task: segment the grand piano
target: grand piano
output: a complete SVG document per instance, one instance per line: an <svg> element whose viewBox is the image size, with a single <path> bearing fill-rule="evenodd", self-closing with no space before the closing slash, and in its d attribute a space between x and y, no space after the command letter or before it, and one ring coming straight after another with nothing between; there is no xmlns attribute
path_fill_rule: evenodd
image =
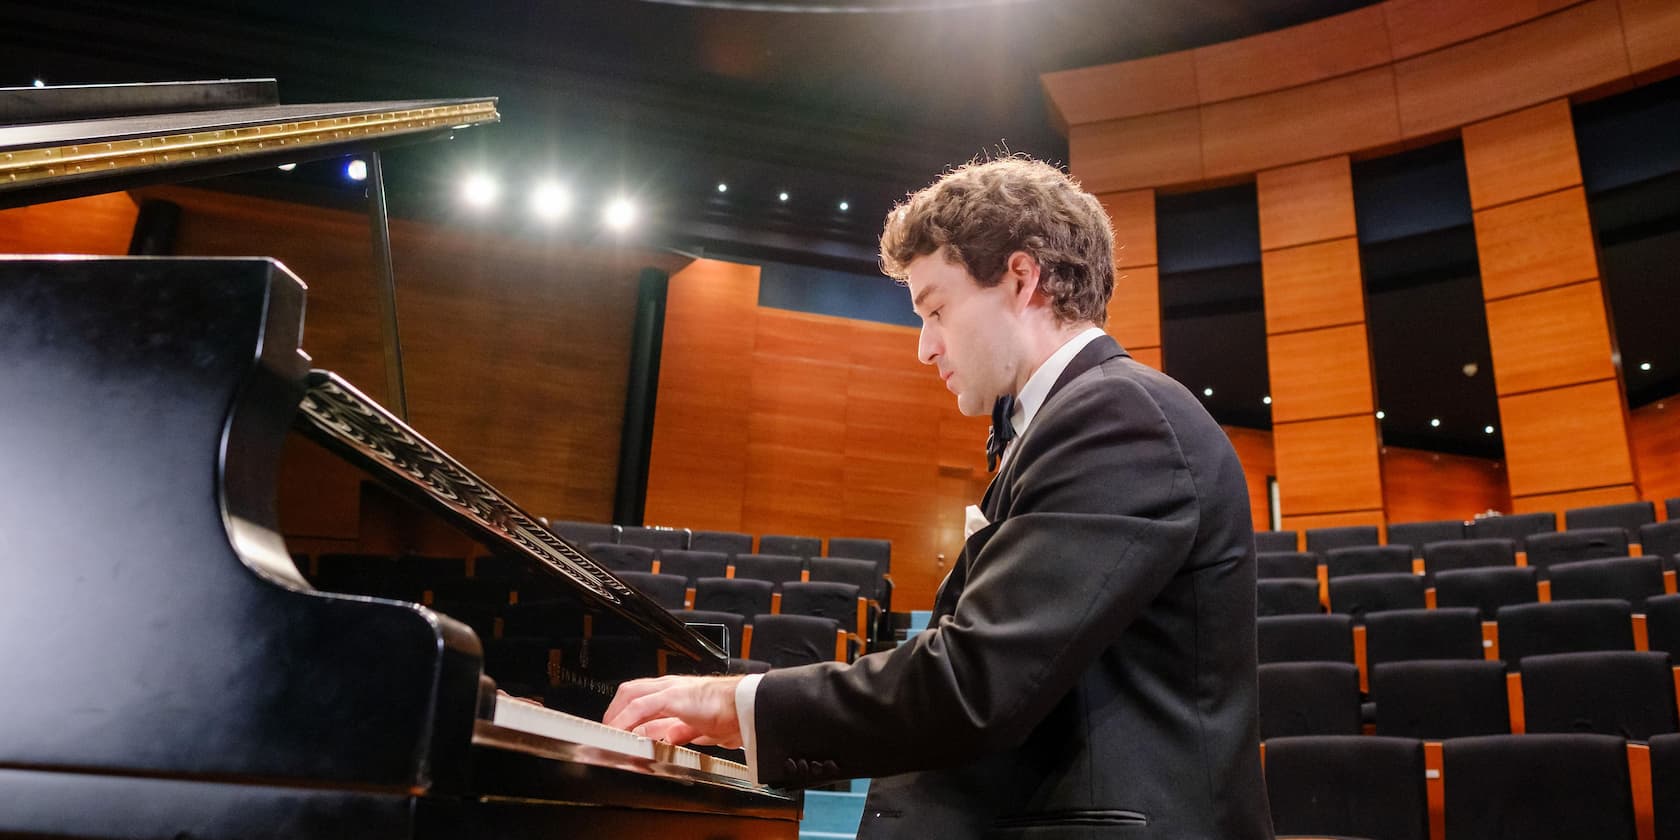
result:
<svg viewBox="0 0 1680 840"><path fill-rule="evenodd" d="M354 385L312 365L301 344L306 286L269 259L0 257L0 503L0 836L119 838L517 838L607 836L786 838L796 836L801 796L753 784L735 760L639 738L595 723L618 682L643 675L726 672L726 652L632 589ZM485 549L472 566L427 580L425 569L399 569L335 593L306 575L280 534L275 483L289 435L310 440ZM39 177L27 186L54 196L101 191L100 180L72 172L64 185ZM166 168L125 172L129 184L168 177ZM5 129L0 127L0 162L18 159ZM367 136L328 138L315 154ZM154 114L141 121L167 134L169 120ZM274 151L251 147L252 159L267 166ZM426 128L458 129L458 113Z"/></svg>

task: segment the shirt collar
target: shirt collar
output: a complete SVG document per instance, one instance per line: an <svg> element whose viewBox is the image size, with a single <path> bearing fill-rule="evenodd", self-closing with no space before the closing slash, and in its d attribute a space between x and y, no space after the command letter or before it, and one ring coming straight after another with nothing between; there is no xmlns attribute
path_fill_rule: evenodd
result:
<svg viewBox="0 0 1680 840"><path fill-rule="evenodd" d="M1106 333L1098 327L1091 327L1069 339L1035 370L1016 396L1015 410L1011 416L1011 424L1017 437L1024 433L1041 407L1054 383L1058 380L1072 359L1092 341Z"/></svg>

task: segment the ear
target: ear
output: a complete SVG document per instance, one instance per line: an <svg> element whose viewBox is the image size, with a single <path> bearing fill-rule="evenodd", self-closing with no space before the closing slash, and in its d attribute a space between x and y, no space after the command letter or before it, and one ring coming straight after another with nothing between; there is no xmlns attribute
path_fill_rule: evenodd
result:
<svg viewBox="0 0 1680 840"><path fill-rule="evenodd" d="M1024 309L1031 305L1038 296L1041 273L1040 266L1034 257L1024 251L1014 251L1006 258L1005 281L1011 284L1014 300L1018 308Z"/></svg>

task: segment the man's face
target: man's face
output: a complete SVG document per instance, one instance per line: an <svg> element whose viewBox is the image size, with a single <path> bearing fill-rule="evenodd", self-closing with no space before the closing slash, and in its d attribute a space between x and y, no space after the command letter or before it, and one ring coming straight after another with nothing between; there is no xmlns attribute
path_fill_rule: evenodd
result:
<svg viewBox="0 0 1680 840"><path fill-rule="evenodd" d="M917 352L920 362L936 366L948 389L957 395L959 412L968 416L987 415L998 395L1014 392L1017 363L1014 342L1017 325L1011 294L1012 283L1007 281L985 289L959 264L946 261L944 249L910 261L908 282L916 314L923 320Z"/></svg>

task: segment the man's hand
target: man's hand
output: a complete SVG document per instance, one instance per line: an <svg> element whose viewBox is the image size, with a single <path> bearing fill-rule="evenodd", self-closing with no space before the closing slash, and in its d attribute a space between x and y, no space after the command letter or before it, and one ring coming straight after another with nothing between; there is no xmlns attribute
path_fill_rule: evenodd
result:
<svg viewBox="0 0 1680 840"><path fill-rule="evenodd" d="M742 742L735 702L735 689L741 677L701 677L667 676L658 678L635 680L622 684L602 719L606 725L631 731L642 736L679 745L690 743L739 748Z"/></svg>

